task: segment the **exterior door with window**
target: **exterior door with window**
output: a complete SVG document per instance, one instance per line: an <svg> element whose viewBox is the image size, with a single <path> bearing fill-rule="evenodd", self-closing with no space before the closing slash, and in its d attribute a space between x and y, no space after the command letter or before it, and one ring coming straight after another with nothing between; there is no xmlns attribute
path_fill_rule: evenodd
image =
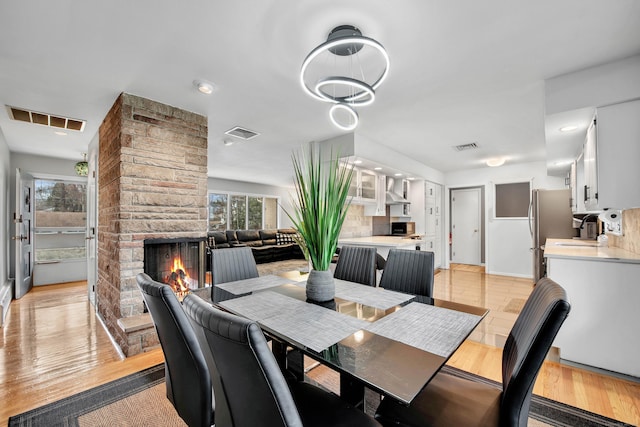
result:
<svg viewBox="0 0 640 427"><path fill-rule="evenodd" d="M26 294L33 286L32 274L34 261L33 250L33 211L34 181L33 176L17 168L16 173L16 212L14 213L15 231L14 239L16 252L15 261L15 298L20 298Z"/></svg>

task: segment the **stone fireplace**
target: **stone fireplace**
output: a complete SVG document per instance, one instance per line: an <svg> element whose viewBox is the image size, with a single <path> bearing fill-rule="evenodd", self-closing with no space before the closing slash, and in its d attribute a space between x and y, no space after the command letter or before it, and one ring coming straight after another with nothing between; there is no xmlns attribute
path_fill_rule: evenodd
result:
<svg viewBox="0 0 640 427"><path fill-rule="evenodd" d="M144 312L143 299L136 283L136 275L144 270L145 239L205 239L207 227L207 117L129 94L122 93L117 99L101 125L99 133L98 188L98 274L96 288L96 307L109 332L126 356L135 355L159 344L149 314Z"/></svg>
<svg viewBox="0 0 640 427"><path fill-rule="evenodd" d="M150 276L155 281L169 285L181 301L190 290L205 287L206 264L205 259L205 238L179 238L175 239L144 239L144 272Z"/></svg>

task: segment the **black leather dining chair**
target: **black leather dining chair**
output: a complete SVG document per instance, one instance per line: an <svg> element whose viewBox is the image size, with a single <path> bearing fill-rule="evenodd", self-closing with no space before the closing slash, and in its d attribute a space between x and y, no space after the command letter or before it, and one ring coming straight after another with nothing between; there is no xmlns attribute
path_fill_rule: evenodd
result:
<svg viewBox="0 0 640 427"><path fill-rule="evenodd" d="M165 359L165 377L167 398L171 401L178 414L190 427L197 426L211 426L213 422L213 408L212 383L207 364L194 330L181 305L171 288L167 285L154 281L146 274L140 272L136 279L155 326Z"/></svg>
<svg viewBox="0 0 640 427"><path fill-rule="evenodd" d="M391 249L388 255L379 286L386 289L397 291L430 298L433 298L434 276L434 252L411 250Z"/></svg>
<svg viewBox="0 0 640 427"><path fill-rule="evenodd" d="M386 426L480 426L523 427L527 426L532 390L540 368L560 328L571 309L564 289L549 278L545 278L538 282L519 315L506 341L502 356L502 389L488 384L472 381L444 373L437 374L407 408L389 398L384 399L378 408L376 418Z"/></svg>
<svg viewBox="0 0 640 427"><path fill-rule="evenodd" d="M311 384L292 380L286 380L277 363L258 324L254 322L220 310L207 303L196 295L188 295L183 302L186 312L193 324L203 329L199 337L203 337L211 351L216 369L220 376L220 383L214 383L216 407L227 405L229 419L223 421L216 418L216 427L223 427L230 425L237 427L272 426L379 426L380 424L371 417L344 402L337 396ZM218 397L225 397L224 403L218 403Z"/></svg>
<svg viewBox="0 0 640 427"><path fill-rule="evenodd" d="M215 249L211 251L212 283L212 301L220 301L222 293L214 285L240 280L252 278L259 276L254 256L250 247L235 247L237 248Z"/></svg>
<svg viewBox="0 0 640 427"><path fill-rule="evenodd" d="M339 255L334 274L335 278L376 287L376 248L372 247L344 246L340 248Z"/></svg>

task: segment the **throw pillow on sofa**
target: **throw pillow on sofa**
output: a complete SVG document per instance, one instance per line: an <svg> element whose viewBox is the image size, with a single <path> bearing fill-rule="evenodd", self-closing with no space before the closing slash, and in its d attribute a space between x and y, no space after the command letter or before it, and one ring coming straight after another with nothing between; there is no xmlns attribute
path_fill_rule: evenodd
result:
<svg viewBox="0 0 640 427"><path fill-rule="evenodd" d="M276 244L278 245L282 245L296 243L293 237L294 236L293 234L283 233L277 233L276 236Z"/></svg>

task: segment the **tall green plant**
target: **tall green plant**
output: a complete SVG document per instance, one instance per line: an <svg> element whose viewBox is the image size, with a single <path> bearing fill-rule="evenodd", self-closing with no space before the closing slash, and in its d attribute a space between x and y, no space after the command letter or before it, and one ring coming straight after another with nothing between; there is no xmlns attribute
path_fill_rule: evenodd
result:
<svg viewBox="0 0 640 427"><path fill-rule="evenodd" d="M308 255L314 269L320 271L328 270L331 261L337 247L338 239L351 199L347 197L353 174L353 168L346 165L341 165L338 154L334 158L332 150L329 161L323 161L320 148L311 143L308 152L301 150L292 155L294 171L294 182L296 190L296 198L292 200L293 208L293 214L286 212L306 245Z"/></svg>

